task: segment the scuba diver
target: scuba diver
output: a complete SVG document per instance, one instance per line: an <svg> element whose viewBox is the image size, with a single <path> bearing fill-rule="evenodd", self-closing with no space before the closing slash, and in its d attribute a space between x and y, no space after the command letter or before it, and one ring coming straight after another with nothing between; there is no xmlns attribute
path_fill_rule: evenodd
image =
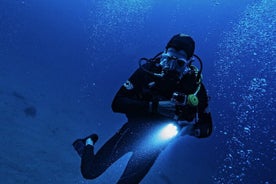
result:
<svg viewBox="0 0 276 184"><path fill-rule="evenodd" d="M118 159L127 153L133 152L122 175L117 183L120 184L138 184L146 175L160 154L172 140L180 135L188 135L200 138L207 138L212 132L212 121L211 114L208 109L208 103L209 99L205 87L202 82L202 62L200 58L194 54L195 47L195 43L191 36L183 34L177 34L172 37L167 44L165 50L151 59L143 58L139 61L139 67L125 83L121 87L117 93L112 103L112 110L118 113L122 113L126 115L128 120L99 150L95 155L94 150L94 146L98 139L98 134L93 134L85 138L74 141L73 146L81 158L81 170L82 176L86 179L93 179L99 176ZM199 60L200 65L199 69L192 63Z"/></svg>

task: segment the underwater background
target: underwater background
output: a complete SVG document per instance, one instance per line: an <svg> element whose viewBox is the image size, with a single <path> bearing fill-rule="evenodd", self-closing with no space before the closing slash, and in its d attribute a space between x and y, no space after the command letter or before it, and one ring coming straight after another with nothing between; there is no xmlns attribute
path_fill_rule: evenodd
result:
<svg viewBox="0 0 276 184"><path fill-rule="evenodd" d="M183 0L95 0L0 0L0 147L0 178L3 183L8 184L66 183L71 184L105 184L116 183L126 166L130 153L121 158L96 180L83 180L80 171L80 159L71 144L77 138L84 137L95 132L101 137L95 147L97 151L126 121L124 114L116 114L111 111L111 102L118 89L138 67L138 60L142 57L150 58L164 49L169 39L178 32L191 35L196 42L196 53L204 61L203 81L211 98L210 107L213 116L214 128L212 136L206 139L198 139L191 137L182 137L171 143L158 159L141 184L155 183L162 184L234 184L238 183L253 184L275 184L276 158L275 120L276 116L275 90L276 66L276 0L197 0L193 1Z"/></svg>

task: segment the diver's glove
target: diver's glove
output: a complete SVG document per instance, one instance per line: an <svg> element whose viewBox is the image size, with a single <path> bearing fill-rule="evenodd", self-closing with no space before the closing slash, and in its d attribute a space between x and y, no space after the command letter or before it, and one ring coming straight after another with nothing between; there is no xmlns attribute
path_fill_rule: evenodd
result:
<svg viewBox="0 0 276 184"><path fill-rule="evenodd" d="M191 124L187 125L189 124L185 125L186 126L182 127L181 133L181 136L190 135L192 134L193 125Z"/></svg>
<svg viewBox="0 0 276 184"><path fill-rule="evenodd" d="M196 137L200 138L204 138L210 136L212 132L212 120L211 113L203 113L200 117L198 121L198 122L195 123L194 127L194 131L198 131L199 133L200 134L195 134Z"/></svg>
<svg viewBox="0 0 276 184"><path fill-rule="evenodd" d="M181 128L181 132L180 135L183 136L188 135L192 136L196 136L197 137L200 133L198 129L195 129L195 124L193 122L183 121L177 121L178 126Z"/></svg>
<svg viewBox="0 0 276 184"><path fill-rule="evenodd" d="M181 132L181 136L189 135L192 136L199 137L200 135L200 129L196 128L194 124L190 124L184 127L183 128Z"/></svg>
<svg viewBox="0 0 276 184"><path fill-rule="evenodd" d="M204 113L200 116L202 117L194 124L188 124L183 126L183 129L181 135L190 135L199 138L204 138L210 136L212 132L212 121L211 114L209 113Z"/></svg>
<svg viewBox="0 0 276 184"><path fill-rule="evenodd" d="M153 102L152 112L156 113L169 118L174 118L175 114L175 104L174 102L169 100L170 101L160 101L156 103L158 104L154 104Z"/></svg>

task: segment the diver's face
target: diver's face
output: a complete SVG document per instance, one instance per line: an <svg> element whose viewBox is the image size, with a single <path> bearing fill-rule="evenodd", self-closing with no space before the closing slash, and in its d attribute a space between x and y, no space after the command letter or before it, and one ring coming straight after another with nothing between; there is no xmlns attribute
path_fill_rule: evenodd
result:
<svg viewBox="0 0 276 184"><path fill-rule="evenodd" d="M160 64L162 67L164 71L173 71L177 73L182 76L189 67L189 60L187 60L187 56L185 52L182 50L177 50L173 48L168 48L167 50L163 52L161 57Z"/></svg>

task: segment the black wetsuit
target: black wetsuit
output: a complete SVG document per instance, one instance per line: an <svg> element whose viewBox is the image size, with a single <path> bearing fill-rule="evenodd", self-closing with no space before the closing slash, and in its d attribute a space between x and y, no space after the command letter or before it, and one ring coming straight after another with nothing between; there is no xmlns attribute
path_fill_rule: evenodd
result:
<svg viewBox="0 0 276 184"><path fill-rule="evenodd" d="M102 174L105 170L126 153L131 152L133 153L121 178L119 179L118 184L138 184L145 176L161 152L169 142L164 142L160 144L151 143L155 133L159 128L167 123L170 118L159 115L155 108L158 106L158 100L170 100L174 92L180 92L186 94L192 94L198 89L198 85L194 72L184 75L180 81L176 76L168 74L161 78L152 75L139 68L120 89L113 100L112 107L113 111L126 114L128 121L112 138L108 140L95 155L93 146L87 145L84 150L81 162L81 171L84 178L91 179L95 178ZM198 107L192 107L188 105L177 107L176 113L181 120L193 121L198 114L198 120L193 126L195 130L199 130L198 138L208 137L212 131L212 122L210 113L204 112L208 105L208 97L204 86L202 83L200 89L197 95L199 102ZM149 63L144 66L147 70L154 72L160 72L160 68L154 63ZM153 109L149 109L149 102L153 102Z"/></svg>

